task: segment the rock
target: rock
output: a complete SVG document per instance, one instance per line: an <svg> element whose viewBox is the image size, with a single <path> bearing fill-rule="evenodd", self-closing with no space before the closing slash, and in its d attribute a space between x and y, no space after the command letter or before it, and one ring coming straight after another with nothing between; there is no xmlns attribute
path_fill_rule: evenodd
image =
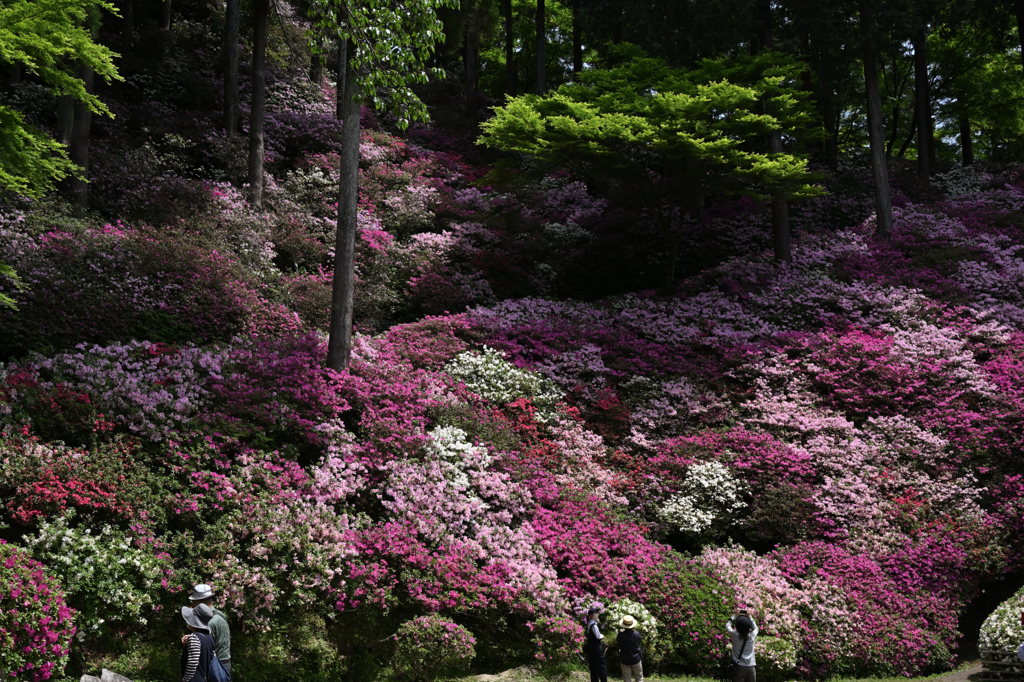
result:
<svg viewBox="0 0 1024 682"><path fill-rule="evenodd" d="M101 682L133 682L128 678L108 670L104 668L100 677Z"/></svg>
<svg viewBox="0 0 1024 682"><path fill-rule="evenodd" d="M82 675L79 682L103 682L99 678L89 675Z"/></svg>

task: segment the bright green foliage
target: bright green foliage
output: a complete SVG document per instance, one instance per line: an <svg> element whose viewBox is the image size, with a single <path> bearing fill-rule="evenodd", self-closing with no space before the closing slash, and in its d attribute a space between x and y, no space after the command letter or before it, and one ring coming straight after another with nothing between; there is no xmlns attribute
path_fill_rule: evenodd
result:
<svg viewBox="0 0 1024 682"><path fill-rule="evenodd" d="M658 224L670 253L669 284L679 239L681 214L700 217L705 196L717 194L736 194L793 199L812 197L821 193L802 158L792 153L768 153L768 137L775 132L806 138L814 129L810 97L796 86L802 67L794 58L775 53L762 53L756 57L704 62L698 70L671 69L662 60L637 57L614 69L582 72L579 84L568 84L543 97L528 95L509 100L483 127L482 144L525 154L545 165L565 168L589 182L604 186L624 204L633 203Z"/></svg>
<svg viewBox="0 0 1024 682"><path fill-rule="evenodd" d="M673 70L657 59L635 59L616 69L583 72L580 84L565 85L546 97L530 95L512 99L484 124L483 144L524 153L588 176L605 175L657 184L669 182L690 195L759 187L765 195L781 189L787 198L804 198L820 194L806 168L806 161L792 154L770 154L764 151L766 137L776 131L795 133L812 127L807 95L794 86L800 69L796 61L776 53L741 62L707 61L696 71Z"/></svg>
<svg viewBox="0 0 1024 682"><path fill-rule="evenodd" d="M75 65L91 66L97 75L109 79L120 79L112 60L116 55L106 48L94 42L89 25L104 10L115 12L114 6L104 0L5 0L0 6L0 63L21 65L37 75L59 95L68 95L85 104L95 113L111 114L104 104L87 92L83 81L71 74ZM45 192L54 182L77 172L76 168L67 158L63 146L27 124L20 114L0 105L0 187L25 196L37 196Z"/></svg>
<svg viewBox="0 0 1024 682"><path fill-rule="evenodd" d="M14 269L0 261L0 277L8 279L13 281L15 288L19 288L23 287ZM15 300L0 292L0 307L6 307L16 309Z"/></svg>
<svg viewBox="0 0 1024 682"><path fill-rule="evenodd" d="M310 48L321 52L324 48L315 36L327 36L333 39L351 39L356 46L355 51L349 50L348 59L359 75L363 100L374 103L376 108L389 111L398 117L398 125L404 129L412 120L427 120L427 109L411 89L410 84L425 83L430 74L444 76L438 70L426 68L426 63L433 53L435 44L444 40L443 26L436 13L439 7L458 7L458 0L354 0L311 0L309 12L313 25Z"/></svg>

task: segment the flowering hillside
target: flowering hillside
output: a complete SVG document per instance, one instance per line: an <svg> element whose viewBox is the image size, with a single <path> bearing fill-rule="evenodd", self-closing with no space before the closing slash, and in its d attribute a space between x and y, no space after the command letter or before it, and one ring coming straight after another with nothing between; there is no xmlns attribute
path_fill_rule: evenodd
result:
<svg viewBox="0 0 1024 682"><path fill-rule="evenodd" d="M325 370L338 161L330 95L283 69L270 89L270 178L263 212L252 211L233 179L239 153L228 140L191 137L208 111L188 108L189 96L165 84L141 100L120 102L124 129L111 127L96 154L95 213L77 219L50 202L10 201L0 213L0 261L16 268L26 288L0 283L19 309L0 309L0 518L7 575L27 576L59 606L49 660L1 618L0 640L25 646L17 679L49 679L68 656L68 606L75 611L70 671L105 665L144 679L174 679L181 624L175 614L193 583L210 582L235 631L235 666L250 680L412 674L427 661L450 671L571 662L581 640L580 613L596 601L645 623L649 667L716 674L727 651L723 623L735 607L751 608L765 637L765 673L780 676L916 675L947 670L958 660L958 617L986 581L1024 566L1024 183L1012 169L947 177L942 198L915 203L898 193L894 239L878 242L856 169L829 180L832 194L794 208L794 263L773 262L764 208L746 200L724 203L694 226L680 264L690 274L671 295L649 290L660 275L658 235L567 177L520 179L500 191L480 182L487 169L450 150L458 141L426 128L395 138L367 115L361 144L355 350L347 372ZM175 28L186 68L202 73L204 27L183 22Z"/></svg>

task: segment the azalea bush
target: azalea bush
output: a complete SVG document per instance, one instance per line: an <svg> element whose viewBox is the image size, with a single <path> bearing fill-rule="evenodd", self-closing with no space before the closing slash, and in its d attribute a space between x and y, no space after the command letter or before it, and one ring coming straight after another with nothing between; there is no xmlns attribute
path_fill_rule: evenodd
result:
<svg viewBox="0 0 1024 682"><path fill-rule="evenodd" d="M979 635L979 644L982 649L1000 651L1015 651L1024 640L1024 624L1022 624L1020 615L1024 608L1024 590L1020 590L1012 596L998 605L995 610L987 616L981 627Z"/></svg>
<svg viewBox="0 0 1024 682"><path fill-rule="evenodd" d="M7 679L34 682L59 678L68 659L71 639L75 633L75 612L65 604L64 593L59 582L23 549L0 541L0 664Z"/></svg>
<svg viewBox="0 0 1024 682"><path fill-rule="evenodd" d="M466 628L436 615L430 615L411 620L400 627L396 636L396 651L392 666L400 679L419 680L430 680L456 675L465 670L475 655L474 647L476 640Z"/></svg>

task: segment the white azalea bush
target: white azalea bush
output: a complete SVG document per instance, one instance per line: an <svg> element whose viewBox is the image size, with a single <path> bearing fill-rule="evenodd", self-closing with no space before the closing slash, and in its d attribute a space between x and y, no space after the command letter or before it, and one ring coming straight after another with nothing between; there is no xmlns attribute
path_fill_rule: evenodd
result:
<svg viewBox="0 0 1024 682"><path fill-rule="evenodd" d="M662 519L680 531L695 534L706 534L718 522L728 523L735 514L747 507L742 497L745 491L741 482L737 481L727 467L719 462L712 461L689 466L680 492L669 499L661 510Z"/></svg>
<svg viewBox="0 0 1024 682"><path fill-rule="evenodd" d="M505 359L498 350L486 346L480 351L468 351L458 355L444 367L444 371L452 377L462 381L470 390L484 398L499 405L505 405L524 398L531 399L540 417L545 419L554 415L556 405L562 398L560 391L553 383L538 374L517 367Z"/></svg>
<svg viewBox="0 0 1024 682"><path fill-rule="evenodd" d="M77 610L78 636L80 640L100 634L106 622L146 625L166 564L148 548L139 547L127 534L108 525L94 531L73 526L75 511L70 511L51 522L42 521L36 534L25 537L25 543L35 559L45 565L64 587L68 604Z"/></svg>
<svg viewBox="0 0 1024 682"><path fill-rule="evenodd" d="M986 618L981 627L979 638L979 648L984 650L1007 651L1015 651L1024 640L1024 627L1021 622L1021 614L1024 609L1024 587L1002 603Z"/></svg>
<svg viewBox="0 0 1024 682"><path fill-rule="evenodd" d="M620 625L622 619L628 615L633 617L637 623L635 628L641 635L641 645L645 663L648 670L666 660L669 649L669 643L661 636L657 620L643 604L628 598L623 598L609 605L606 611L602 614L605 636L614 639L622 629ZM613 644L612 654L616 650Z"/></svg>

